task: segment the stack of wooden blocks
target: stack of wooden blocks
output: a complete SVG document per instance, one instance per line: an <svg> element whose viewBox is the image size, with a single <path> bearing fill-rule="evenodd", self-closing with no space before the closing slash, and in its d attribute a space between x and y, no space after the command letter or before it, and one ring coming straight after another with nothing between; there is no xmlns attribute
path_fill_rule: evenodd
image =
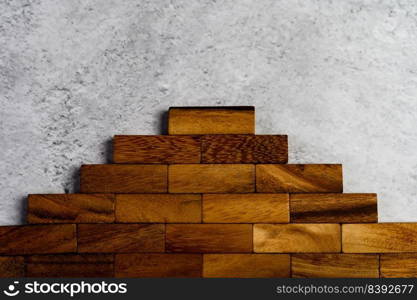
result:
<svg viewBox="0 0 417 300"><path fill-rule="evenodd" d="M169 109L169 134L157 136L114 136L114 164L81 166L81 194L30 195L28 199L28 225L0 227L0 274L4 277L263 277L415 277L417 273L417 224L407 223L377 224L377 199L375 194L343 194L342 166L338 164L288 164L288 144L286 135L255 135L255 112L253 107L186 107Z"/></svg>

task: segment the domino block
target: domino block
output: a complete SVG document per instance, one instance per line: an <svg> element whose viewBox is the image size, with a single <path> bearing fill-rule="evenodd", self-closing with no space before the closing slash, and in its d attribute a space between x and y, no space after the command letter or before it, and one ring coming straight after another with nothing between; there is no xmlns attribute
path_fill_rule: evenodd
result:
<svg viewBox="0 0 417 300"><path fill-rule="evenodd" d="M385 278L417 278L417 253L403 253L399 254L397 253L395 254L381 254L380 261L380 277Z"/></svg>

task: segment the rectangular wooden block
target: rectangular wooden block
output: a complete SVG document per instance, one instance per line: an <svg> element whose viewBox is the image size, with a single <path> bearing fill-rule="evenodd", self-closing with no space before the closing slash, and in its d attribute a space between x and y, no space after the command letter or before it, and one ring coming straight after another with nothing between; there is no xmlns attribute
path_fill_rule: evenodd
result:
<svg viewBox="0 0 417 300"><path fill-rule="evenodd" d="M80 224L78 227L78 252L83 253L121 253L144 252L164 252L165 227L164 224Z"/></svg>
<svg viewBox="0 0 417 300"><path fill-rule="evenodd" d="M81 175L80 184L82 193L163 193L167 192L167 165L122 165L110 164L108 165L83 165L81 169Z"/></svg>
<svg viewBox="0 0 417 300"><path fill-rule="evenodd" d="M329 252L340 252L341 248L340 224L254 224L254 252L278 253Z"/></svg>
<svg viewBox="0 0 417 300"><path fill-rule="evenodd" d="M166 224L166 251L171 252L207 253L209 252L213 253L242 252L252 252L253 247L252 240L252 225L248 224Z"/></svg>
<svg viewBox="0 0 417 300"><path fill-rule="evenodd" d="M272 193L339 193L343 192L342 165L338 164L297 164L293 165L261 164L256 166L256 188L257 192Z"/></svg>
<svg viewBox="0 0 417 300"><path fill-rule="evenodd" d="M356 222L361 223L370 223L378 221L377 204L377 198L376 194L337 194L330 193L326 194L290 194L291 220L292 223L350 223Z"/></svg>
<svg viewBox="0 0 417 300"><path fill-rule="evenodd" d="M20 256L1 256L0 259L0 278L11 278L24 277L25 275L24 257Z"/></svg>
<svg viewBox="0 0 417 300"><path fill-rule="evenodd" d="M417 223L380 223L376 224L342 224L342 233L343 239L342 243L343 252L350 253L384 253L407 252L417 252Z"/></svg>
<svg viewBox="0 0 417 300"><path fill-rule="evenodd" d="M206 135L202 137L202 163L287 163L288 159L288 143L286 135Z"/></svg>
<svg viewBox="0 0 417 300"><path fill-rule="evenodd" d="M231 106L229 107L171 107L169 110L168 131L170 135L217 134L255 134L255 108L251 106L235 107Z"/></svg>
<svg viewBox="0 0 417 300"><path fill-rule="evenodd" d="M201 155L200 138L197 136L168 136L158 135L154 136L146 135L116 135L113 140L113 161L116 163L145 163L149 164L154 163L161 164L184 163L200 163Z"/></svg>
<svg viewBox="0 0 417 300"><path fill-rule="evenodd" d="M292 255L291 263L292 267L292 277L297 278L379 278L379 259L378 255L364 254L321 254L296 254Z"/></svg>
<svg viewBox="0 0 417 300"><path fill-rule="evenodd" d="M204 254L203 259L203 277L222 278L281 278L290 277L290 256L286 254Z"/></svg>
<svg viewBox="0 0 417 300"><path fill-rule="evenodd" d="M31 254L62 253L75 252L77 248L76 237L76 225L70 224L59 224L55 225L33 225L11 226L6 226L0 227L0 254L18 255Z"/></svg>
<svg viewBox="0 0 417 300"><path fill-rule="evenodd" d="M380 277L385 278L417 278L417 253L403 253L399 254L380 254Z"/></svg>
<svg viewBox="0 0 417 300"><path fill-rule="evenodd" d="M55 277L59 278L78 277L114 277L114 254L83 254L79 255L75 254L73 255L42 255L30 256L26 258L26 277Z"/></svg>
<svg viewBox="0 0 417 300"><path fill-rule="evenodd" d="M250 194L203 194L203 222L208 223L289 223L289 198L288 194L259 194L254 193Z"/></svg>
<svg viewBox="0 0 417 300"><path fill-rule="evenodd" d="M201 223L201 195L197 194L121 194L116 196L116 222L121 223Z"/></svg>
<svg viewBox="0 0 417 300"><path fill-rule="evenodd" d="M114 222L114 195L110 194L33 194L28 196L27 219L28 223L34 224L35 223L110 223Z"/></svg>
<svg viewBox="0 0 417 300"><path fill-rule="evenodd" d="M202 271L202 254L116 254L115 275L117 277L131 278L132 277L139 277L143 278L150 277L156 278L177 277L183 278L190 277L201 277Z"/></svg>
<svg viewBox="0 0 417 300"><path fill-rule="evenodd" d="M170 165L168 171L169 193L247 193L254 192L255 188L255 169L254 165L240 164L200 164L188 165L185 164L181 165Z"/></svg>

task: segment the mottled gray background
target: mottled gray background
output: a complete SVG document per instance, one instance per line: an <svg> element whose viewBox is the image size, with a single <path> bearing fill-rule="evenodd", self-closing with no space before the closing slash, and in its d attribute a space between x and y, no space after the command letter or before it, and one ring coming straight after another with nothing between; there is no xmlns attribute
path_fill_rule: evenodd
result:
<svg viewBox="0 0 417 300"><path fill-rule="evenodd" d="M161 118L169 106L204 105L255 105L257 112L257 133L288 133L290 144L290 161L306 163L344 163L345 192L378 192L380 221L417 221L417 1L311 1L307 0L161 1L81 0L77 1L47 0L2 0L0 6L0 224L21 224L25 196L29 193L62 193L76 190L79 165L83 163L102 163L110 160L110 138L115 134L157 134L162 129Z"/></svg>

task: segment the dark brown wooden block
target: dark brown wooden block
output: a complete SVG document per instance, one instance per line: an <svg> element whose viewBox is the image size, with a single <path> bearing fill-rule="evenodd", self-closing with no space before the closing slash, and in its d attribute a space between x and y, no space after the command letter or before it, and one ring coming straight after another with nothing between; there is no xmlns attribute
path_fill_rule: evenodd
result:
<svg viewBox="0 0 417 300"><path fill-rule="evenodd" d="M379 278L379 259L378 255L362 254L321 254L296 254L292 255L292 277L299 278Z"/></svg>
<svg viewBox="0 0 417 300"><path fill-rule="evenodd" d="M376 194L290 194L291 220L292 223L334 223L338 222L343 223L351 223L355 222L362 223L370 223L378 221L377 204L377 198Z"/></svg>
<svg viewBox="0 0 417 300"><path fill-rule="evenodd" d="M0 278L12 278L23 277L25 276L24 257L20 256L4 256L0 257Z"/></svg>
<svg viewBox="0 0 417 300"><path fill-rule="evenodd" d="M163 252L164 250L165 228L163 224L80 224L78 227L78 252L83 253L121 253L144 252Z"/></svg>
<svg viewBox="0 0 417 300"><path fill-rule="evenodd" d="M255 188L255 169L254 165L242 164L201 164L185 165L170 165L168 173L169 191L171 193L247 193L254 192Z"/></svg>
<svg viewBox="0 0 417 300"><path fill-rule="evenodd" d="M234 252L252 252L252 225L248 224L166 224L166 250L169 252L179 252L200 253L215 252L219 253Z"/></svg>
<svg viewBox="0 0 417 300"><path fill-rule="evenodd" d="M197 194L121 194L116 196L116 222L123 223L201 223L201 195Z"/></svg>
<svg viewBox="0 0 417 300"><path fill-rule="evenodd" d="M29 223L110 223L114 222L114 195L108 194L37 194L33 194L28 197L27 219Z"/></svg>
<svg viewBox="0 0 417 300"><path fill-rule="evenodd" d="M202 162L205 163L287 163L288 159L288 143L286 135L207 135L202 137Z"/></svg>
<svg viewBox="0 0 417 300"><path fill-rule="evenodd" d="M417 278L417 253L402 253L400 254L381 254L380 261L380 277L385 278Z"/></svg>
<svg viewBox="0 0 417 300"><path fill-rule="evenodd" d="M168 131L170 135L217 134L255 134L255 108L250 106L246 107L235 107L231 106L229 107L171 107L169 110Z"/></svg>
<svg viewBox="0 0 417 300"><path fill-rule="evenodd" d="M204 254L203 258L203 277L226 278L281 278L290 277L290 256L286 254Z"/></svg>
<svg viewBox="0 0 417 300"><path fill-rule="evenodd" d="M201 277L202 269L202 254L116 254L115 273L116 277L155 277L159 278L170 277L178 277L182 278L189 277Z"/></svg>
<svg viewBox="0 0 417 300"><path fill-rule="evenodd" d="M257 192L272 193L341 193L343 190L342 169L342 165L336 164L303 164L293 165L261 164L256 166L256 188Z"/></svg>
<svg viewBox="0 0 417 300"><path fill-rule="evenodd" d="M122 165L110 164L108 165L83 165L81 169L81 180L80 184L82 193L162 193L167 192L167 165Z"/></svg>
<svg viewBox="0 0 417 300"><path fill-rule="evenodd" d="M31 254L58 253L75 252L77 247L76 240L76 229L75 225L69 224L59 224L55 225L36 225L8 226L0 227L0 254L18 255Z"/></svg>
<svg viewBox="0 0 417 300"><path fill-rule="evenodd" d="M165 164L180 163L200 163L201 154L200 139L198 136L166 136L160 135L156 136L136 135L118 135L114 137L113 144L113 161L116 163L161 163Z"/></svg>
<svg viewBox="0 0 417 300"><path fill-rule="evenodd" d="M78 255L74 255L42 255L30 256L26 258L26 277L56 277L60 278L75 277L114 277L114 254L84 254Z"/></svg>

